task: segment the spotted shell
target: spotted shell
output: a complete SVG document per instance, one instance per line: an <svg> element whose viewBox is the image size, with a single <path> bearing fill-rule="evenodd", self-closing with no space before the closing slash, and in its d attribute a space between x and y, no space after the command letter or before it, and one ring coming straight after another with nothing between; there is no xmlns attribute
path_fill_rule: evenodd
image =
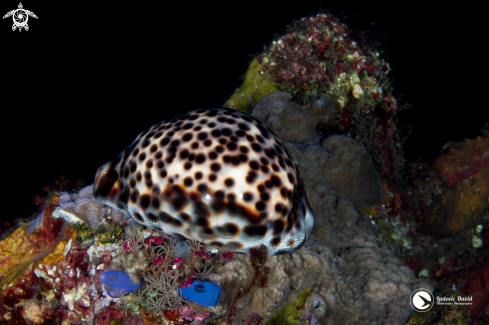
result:
<svg viewBox="0 0 489 325"><path fill-rule="evenodd" d="M94 195L97 200L119 210L139 223L172 235L194 239L237 252L247 252L249 248L264 245L268 247L270 255L289 253L301 247L314 226L314 215L307 201L304 184L296 163L276 135L261 122L251 115L232 109L199 110L176 116L155 125L138 136L135 141L114 159L98 169L93 188Z"/></svg>

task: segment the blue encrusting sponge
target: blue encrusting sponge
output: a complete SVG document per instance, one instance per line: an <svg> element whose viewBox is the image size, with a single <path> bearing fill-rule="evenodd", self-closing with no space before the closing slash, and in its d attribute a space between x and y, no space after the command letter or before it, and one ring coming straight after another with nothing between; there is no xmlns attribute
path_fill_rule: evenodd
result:
<svg viewBox="0 0 489 325"><path fill-rule="evenodd" d="M140 283L133 283L129 275L124 272L120 271L110 271L102 272L99 277L100 282L108 286L107 292L110 296L114 298L118 298L125 294L138 289L143 285Z"/></svg>
<svg viewBox="0 0 489 325"><path fill-rule="evenodd" d="M208 307L212 307L217 305L221 297L222 292L221 287L214 283L205 281L194 281L190 287L180 288L179 289L183 297L200 305Z"/></svg>

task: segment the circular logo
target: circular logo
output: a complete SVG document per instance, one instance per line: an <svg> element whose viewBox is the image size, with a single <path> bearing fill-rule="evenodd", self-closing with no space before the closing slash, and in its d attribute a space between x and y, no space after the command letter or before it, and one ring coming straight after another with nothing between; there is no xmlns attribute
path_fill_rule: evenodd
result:
<svg viewBox="0 0 489 325"><path fill-rule="evenodd" d="M432 308L434 304L434 296L429 290L421 288L416 290L411 294L410 301L411 305L413 309L419 312L426 312Z"/></svg>
<svg viewBox="0 0 489 325"><path fill-rule="evenodd" d="M13 15L13 17L15 25L20 26L25 26L27 22L28 18L28 16L25 10L21 9L17 9Z"/></svg>

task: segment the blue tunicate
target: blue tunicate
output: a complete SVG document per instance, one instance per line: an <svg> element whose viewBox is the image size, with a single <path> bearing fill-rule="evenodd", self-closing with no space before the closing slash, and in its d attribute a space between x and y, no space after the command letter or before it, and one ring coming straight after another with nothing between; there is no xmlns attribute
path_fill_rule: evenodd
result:
<svg viewBox="0 0 489 325"><path fill-rule="evenodd" d="M138 289L143 285L140 283L133 283L129 275L124 272L120 271L115 271L114 270L110 271L102 272L99 277L100 282L108 286L107 291L110 297L116 298L120 297L134 290Z"/></svg>
<svg viewBox="0 0 489 325"><path fill-rule="evenodd" d="M177 257L187 258L189 254L189 249L187 244L185 241L181 241L183 242L180 242L175 246L174 253Z"/></svg>
<svg viewBox="0 0 489 325"><path fill-rule="evenodd" d="M184 298L194 302L202 306L208 307L212 307L217 305L221 297L222 292L221 287L214 283L205 281L194 281L190 287L186 287L184 288L180 287L178 288Z"/></svg>

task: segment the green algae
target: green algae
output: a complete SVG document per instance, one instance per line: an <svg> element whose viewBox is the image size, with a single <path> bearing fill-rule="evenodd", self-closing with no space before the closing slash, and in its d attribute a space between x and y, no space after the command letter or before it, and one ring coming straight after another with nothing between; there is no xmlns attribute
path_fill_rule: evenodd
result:
<svg viewBox="0 0 489 325"><path fill-rule="evenodd" d="M267 74L257 60L253 60L250 65L246 73L243 83L227 101L223 107L234 108L243 112L251 113L253 107L256 102L263 97L274 92L279 91L279 86L276 82L271 81Z"/></svg>
<svg viewBox="0 0 489 325"><path fill-rule="evenodd" d="M298 294L296 298L291 302L286 305L281 309L273 313L265 325L296 325L300 323L302 314L306 311L304 309L307 298L311 295L312 288L308 288Z"/></svg>

